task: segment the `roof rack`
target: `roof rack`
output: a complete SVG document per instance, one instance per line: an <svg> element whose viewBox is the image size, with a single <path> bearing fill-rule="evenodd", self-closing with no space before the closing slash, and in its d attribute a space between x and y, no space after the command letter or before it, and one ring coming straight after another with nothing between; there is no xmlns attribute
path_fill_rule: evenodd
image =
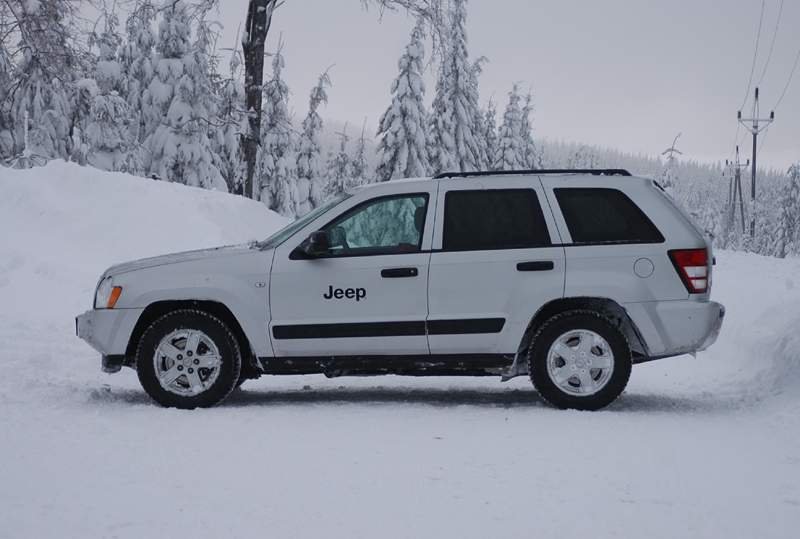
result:
<svg viewBox="0 0 800 539"><path fill-rule="evenodd" d="M434 179L455 178L464 178L488 176L523 175L578 174L582 174L610 176L631 176L631 173L624 169L539 169L541 170L533 169L529 170L493 171L459 172L445 172L434 176Z"/></svg>

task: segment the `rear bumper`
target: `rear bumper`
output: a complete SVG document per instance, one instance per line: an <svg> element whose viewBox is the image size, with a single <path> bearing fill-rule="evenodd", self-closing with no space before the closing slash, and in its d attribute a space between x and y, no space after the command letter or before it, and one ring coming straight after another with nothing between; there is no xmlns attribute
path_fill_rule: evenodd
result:
<svg viewBox="0 0 800 539"><path fill-rule="evenodd" d="M94 310L88 311L76 317L76 335L89 344L103 356L103 370L110 372L117 372L123 363L131 335L143 309L115 309L111 310Z"/></svg>
<svg viewBox="0 0 800 539"><path fill-rule="evenodd" d="M625 307L646 343L651 358L666 357L705 350L715 342L721 330L726 309L720 303L709 301L681 300L679 301L649 302L625 304Z"/></svg>

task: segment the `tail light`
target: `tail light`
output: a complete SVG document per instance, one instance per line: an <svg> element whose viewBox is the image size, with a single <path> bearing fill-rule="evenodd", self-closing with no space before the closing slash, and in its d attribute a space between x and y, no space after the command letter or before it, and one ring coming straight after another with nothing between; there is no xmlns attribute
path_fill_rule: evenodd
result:
<svg viewBox="0 0 800 539"><path fill-rule="evenodd" d="M668 254L684 284L690 294L700 294L708 291L709 283L709 275L708 252L704 247L703 249L671 250Z"/></svg>

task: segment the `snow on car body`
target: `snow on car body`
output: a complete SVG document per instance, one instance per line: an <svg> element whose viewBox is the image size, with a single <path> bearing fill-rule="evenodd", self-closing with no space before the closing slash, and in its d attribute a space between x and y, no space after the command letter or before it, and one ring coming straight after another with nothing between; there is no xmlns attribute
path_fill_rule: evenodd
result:
<svg viewBox="0 0 800 539"><path fill-rule="evenodd" d="M188 408L217 404L244 380L266 374L382 375L530 375L541 395L559 407L598 409L613 401L627 385L631 364L703 350L716 341L725 309L710 299L713 257L708 239L652 180L633 177L623 170L591 171L525 171L510 173L443 174L436 178L379 183L341 195L260 243L175 254L110 267L99 280L94 309L77 318L77 333L102 354L104 369L112 373L124 366L136 367L145 390L161 404Z"/></svg>

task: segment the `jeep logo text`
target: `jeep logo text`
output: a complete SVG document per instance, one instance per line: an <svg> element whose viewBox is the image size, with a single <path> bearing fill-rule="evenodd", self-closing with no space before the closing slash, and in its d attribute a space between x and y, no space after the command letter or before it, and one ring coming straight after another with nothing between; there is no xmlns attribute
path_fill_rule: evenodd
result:
<svg viewBox="0 0 800 539"><path fill-rule="evenodd" d="M358 302L366 297L366 288L348 288L344 289L340 288L335 288L330 284L328 292L323 294L323 298L327 300L336 299L354 299Z"/></svg>

